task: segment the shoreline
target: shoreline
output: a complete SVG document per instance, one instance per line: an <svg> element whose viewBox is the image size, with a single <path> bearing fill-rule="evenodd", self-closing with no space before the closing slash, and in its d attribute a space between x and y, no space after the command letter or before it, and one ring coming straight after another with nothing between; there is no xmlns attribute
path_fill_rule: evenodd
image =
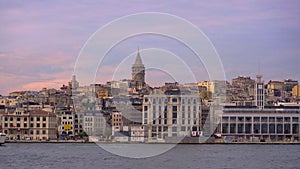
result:
<svg viewBox="0 0 300 169"><path fill-rule="evenodd" d="M212 144L218 145L222 144L233 145L237 144L246 145L253 145L257 144L264 145L295 145L299 144L300 146L300 142L230 142L224 143L226 142L207 143L173 143L169 142L171 143L164 142L166 143L159 142L155 143L155 142L148 143L132 142L98 142L80 141L69 140L67 141L59 141L55 140L51 141L14 141L8 140L3 144L10 143L17 143L15 144L22 143L34 144L37 143L47 143L56 144L67 143L88 144L174 144L189 145L193 145L200 144L198 145L205 144L209 144L214 145Z"/></svg>

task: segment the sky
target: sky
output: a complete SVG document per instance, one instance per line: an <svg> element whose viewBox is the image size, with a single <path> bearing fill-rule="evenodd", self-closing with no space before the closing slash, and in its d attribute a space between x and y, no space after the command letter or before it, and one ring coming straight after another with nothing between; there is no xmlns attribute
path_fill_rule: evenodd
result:
<svg viewBox="0 0 300 169"><path fill-rule="evenodd" d="M44 87L51 88L58 88L70 81L78 56L89 38L100 28L112 21L121 17L141 12L158 12L171 14L185 19L193 24L206 35L216 50L221 60L228 81L240 75L255 77L258 72L263 75L264 81L290 79L300 80L300 2L296 0L281 1L277 0L268 1L260 0L195 1L175 0L171 2L161 1L136 1L130 0L125 2L113 1L5 1L0 1L0 95L6 95L10 92L21 90L39 90ZM111 76L105 76L115 71L117 64L113 63L122 61L121 55L134 57L137 47L143 48L161 48L179 55L189 55L182 46L178 51L178 44L166 38L145 35L140 37L134 37L118 45L107 54L107 62L98 72L95 82L104 83L108 80L112 80ZM197 65L189 65L196 73L196 80L207 80L207 74L201 63ZM167 76L163 71L152 71L152 75L148 77L148 81L155 80L163 83ZM171 32L174 28L168 28ZM115 31L122 31L121 28ZM113 36L113 33L106 36ZM124 78L130 78L130 71L128 77Z"/></svg>

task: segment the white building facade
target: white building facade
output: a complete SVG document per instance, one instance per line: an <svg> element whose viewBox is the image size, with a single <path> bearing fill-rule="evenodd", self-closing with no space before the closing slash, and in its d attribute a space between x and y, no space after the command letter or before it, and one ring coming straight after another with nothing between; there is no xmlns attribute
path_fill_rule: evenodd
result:
<svg viewBox="0 0 300 169"><path fill-rule="evenodd" d="M167 91L163 93L162 91L158 90L154 90L152 94L144 96L143 106L142 113L142 125L147 129L148 137L148 141L168 141L168 139L177 138L181 138L187 136L195 136L199 135L201 128L201 101L198 95L192 93L188 91L172 90Z"/></svg>

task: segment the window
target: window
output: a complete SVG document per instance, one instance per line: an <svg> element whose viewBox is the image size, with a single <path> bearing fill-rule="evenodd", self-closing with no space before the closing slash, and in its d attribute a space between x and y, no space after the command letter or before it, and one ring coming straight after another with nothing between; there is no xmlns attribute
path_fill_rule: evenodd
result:
<svg viewBox="0 0 300 169"><path fill-rule="evenodd" d="M290 134L291 131L290 126L291 128L290 124L284 124L284 133L286 134Z"/></svg>
<svg viewBox="0 0 300 169"><path fill-rule="evenodd" d="M44 130L43 129L42 134L46 134L46 131Z"/></svg>
<svg viewBox="0 0 300 169"><path fill-rule="evenodd" d="M24 117L24 121L27 121L27 117Z"/></svg>
<svg viewBox="0 0 300 169"><path fill-rule="evenodd" d="M40 133L40 131L38 130L36 130L36 134L39 135Z"/></svg>
<svg viewBox="0 0 300 169"><path fill-rule="evenodd" d="M177 111L177 106L173 106L172 109L173 111Z"/></svg>
<svg viewBox="0 0 300 169"><path fill-rule="evenodd" d="M42 126L43 126L44 129L46 126L46 124L44 122Z"/></svg>
<svg viewBox="0 0 300 169"><path fill-rule="evenodd" d="M39 121L40 121L40 117L37 117L36 120Z"/></svg>
<svg viewBox="0 0 300 169"><path fill-rule="evenodd" d="M25 123L23 124L25 128L27 127L27 123Z"/></svg>
<svg viewBox="0 0 300 169"><path fill-rule="evenodd" d="M275 122L275 117L269 117L269 122Z"/></svg>
<svg viewBox="0 0 300 169"><path fill-rule="evenodd" d="M43 121L46 121L46 117L43 117Z"/></svg>
<svg viewBox="0 0 300 169"><path fill-rule="evenodd" d="M20 117L17 117L17 121L20 121Z"/></svg>
<svg viewBox="0 0 300 169"><path fill-rule="evenodd" d="M228 124L226 123L227 124L222 124L222 133L228 133Z"/></svg>
<svg viewBox="0 0 300 169"><path fill-rule="evenodd" d="M185 106L183 104L182 106L182 112L186 111L185 110Z"/></svg>
<svg viewBox="0 0 300 169"><path fill-rule="evenodd" d="M17 127L20 127L20 123L17 123Z"/></svg>
<svg viewBox="0 0 300 169"><path fill-rule="evenodd" d="M277 117L276 120L278 122L283 122L283 118L281 117Z"/></svg>
<svg viewBox="0 0 300 169"><path fill-rule="evenodd" d="M254 124L254 128L253 129L254 133L259 133L260 131L260 124Z"/></svg>
<svg viewBox="0 0 300 169"><path fill-rule="evenodd" d="M235 133L236 131L236 124L230 124L230 133Z"/></svg>
<svg viewBox="0 0 300 169"><path fill-rule="evenodd" d="M267 122L268 121L268 117L261 117L261 121L263 122Z"/></svg>
<svg viewBox="0 0 300 169"><path fill-rule="evenodd" d="M298 122L298 117L293 117L292 120L293 118L293 122Z"/></svg>
<svg viewBox="0 0 300 169"><path fill-rule="evenodd" d="M238 121L241 122L245 121L244 120L244 117L238 117Z"/></svg>
<svg viewBox="0 0 300 169"><path fill-rule="evenodd" d="M238 124L238 133L243 133L244 128L244 124Z"/></svg>
<svg viewBox="0 0 300 169"><path fill-rule="evenodd" d="M236 120L236 117L230 117L230 121L233 122L237 121ZM223 122L223 119L222 120ZM227 120L228 120L228 119L227 118Z"/></svg>
<svg viewBox="0 0 300 169"><path fill-rule="evenodd" d="M36 127L40 127L40 124L38 123L37 122Z"/></svg>
<svg viewBox="0 0 300 169"><path fill-rule="evenodd" d="M262 126L261 131L262 129L261 133L268 133L268 125L264 123L265 124L260 125Z"/></svg>
<svg viewBox="0 0 300 169"><path fill-rule="evenodd" d="M283 133L283 125L281 124L277 124L277 133Z"/></svg>
<svg viewBox="0 0 300 169"><path fill-rule="evenodd" d="M144 106L144 111L148 111L148 106Z"/></svg>
<svg viewBox="0 0 300 169"><path fill-rule="evenodd" d="M248 123L249 124L245 124L245 133L250 134L251 132L251 130L252 126L251 128L252 125Z"/></svg>
<svg viewBox="0 0 300 169"><path fill-rule="evenodd" d="M269 133L275 133L275 124L269 124Z"/></svg>
<svg viewBox="0 0 300 169"><path fill-rule="evenodd" d="M290 117L284 117L284 122L290 122Z"/></svg>
<svg viewBox="0 0 300 169"><path fill-rule="evenodd" d="M177 98L172 98L172 102L176 103L177 102Z"/></svg>

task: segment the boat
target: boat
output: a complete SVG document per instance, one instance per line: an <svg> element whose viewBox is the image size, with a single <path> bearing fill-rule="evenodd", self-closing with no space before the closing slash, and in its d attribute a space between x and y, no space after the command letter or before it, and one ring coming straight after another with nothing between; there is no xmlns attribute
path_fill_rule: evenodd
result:
<svg viewBox="0 0 300 169"><path fill-rule="evenodd" d="M6 138L6 134L4 133L0 133L0 145L5 143Z"/></svg>

